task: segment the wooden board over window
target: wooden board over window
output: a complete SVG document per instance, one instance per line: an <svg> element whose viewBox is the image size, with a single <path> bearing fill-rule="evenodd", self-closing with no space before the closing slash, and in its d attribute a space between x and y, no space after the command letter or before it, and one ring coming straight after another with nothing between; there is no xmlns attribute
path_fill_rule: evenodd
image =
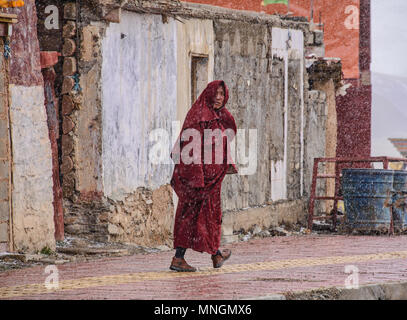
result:
<svg viewBox="0 0 407 320"><path fill-rule="evenodd" d="M206 88L208 80L208 56L200 55L193 55L191 62L191 106L196 100L202 91Z"/></svg>

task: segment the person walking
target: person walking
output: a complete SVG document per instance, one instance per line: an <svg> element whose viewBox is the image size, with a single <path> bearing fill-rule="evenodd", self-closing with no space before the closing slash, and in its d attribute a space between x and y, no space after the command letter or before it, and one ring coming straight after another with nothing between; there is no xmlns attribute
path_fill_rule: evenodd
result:
<svg viewBox="0 0 407 320"><path fill-rule="evenodd" d="M184 256L188 248L198 252L205 252L210 254L214 268L220 268L231 255L231 250L225 249L220 251L222 213L221 208L221 185L226 174L234 174L238 172L230 156L229 145L230 131L233 139L236 133L236 124L232 115L225 106L229 98L229 91L224 81L217 80L209 83L187 114L178 139L171 153L171 157L175 163L171 184L179 199L174 222L174 247L176 251L170 266L171 270L182 272L193 272L197 270L186 262ZM207 133L221 133L220 138L214 134L207 139ZM185 133L189 141L184 141ZM192 156L195 161L187 161ZM212 161L207 161L210 157ZM196 144L198 139L198 148Z"/></svg>

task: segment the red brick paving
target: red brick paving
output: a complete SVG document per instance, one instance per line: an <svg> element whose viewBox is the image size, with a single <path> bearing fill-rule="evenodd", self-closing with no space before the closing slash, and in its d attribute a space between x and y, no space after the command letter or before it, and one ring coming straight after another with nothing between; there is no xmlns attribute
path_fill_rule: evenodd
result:
<svg viewBox="0 0 407 320"><path fill-rule="evenodd" d="M290 291L299 291L324 287L338 286L343 287L348 276L344 271L345 263L319 266L241 272L204 276L197 276L160 280L152 280L108 286L102 286L40 294L32 296L20 296L11 299L178 299L182 300L193 299L240 299L263 296ZM373 254L400 251L407 251L407 236L364 236L311 235L307 236L274 237L254 240L226 245L233 253L227 265L294 259ZM58 266L60 281L88 277L96 277L140 272L167 271L174 251L105 259L82 263L70 263ZM360 284L407 281L407 259L394 259L392 260L378 260L353 264L359 268L359 278ZM0 288L4 287L37 283L43 283L47 276L44 272L45 266L32 267L34 268L7 271L0 274ZM211 267L210 255L187 250L186 256L187 262L199 268Z"/></svg>

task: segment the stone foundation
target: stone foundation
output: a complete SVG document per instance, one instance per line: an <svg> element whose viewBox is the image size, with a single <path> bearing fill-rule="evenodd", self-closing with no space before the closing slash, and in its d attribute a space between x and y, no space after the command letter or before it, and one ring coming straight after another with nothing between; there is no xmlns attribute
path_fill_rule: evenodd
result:
<svg viewBox="0 0 407 320"><path fill-rule="evenodd" d="M307 217L306 203L307 203L305 199L298 199L300 200L286 201L279 201L269 205L245 210L233 211L223 213L222 223L223 235L230 235L231 232L241 232L239 231L247 232L256 225L262 229L266 229L279 226L283 224L289 227L296 224L301 224L305 226Z"/></svg>
<svg viewBox="0 0 407 320"><path fill-rule="evenodd" d="M127 243L131 243L144 246L150 246L165 245L172 246L172 237L174 214L174 210L172 189L168 184L155 190L151 190L144 188L138 188L134 193L126 195L121 201L115 201L108 199L99 202L79 203L65 202L66 211L65 214L65 233L78 236L94 240Z"/></svg>

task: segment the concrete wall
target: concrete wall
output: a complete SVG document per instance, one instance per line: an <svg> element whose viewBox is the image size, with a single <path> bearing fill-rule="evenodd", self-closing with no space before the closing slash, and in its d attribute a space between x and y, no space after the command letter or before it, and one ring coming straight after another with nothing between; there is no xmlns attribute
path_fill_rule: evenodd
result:
<svg viewBox="0 0 407 320"><path fill-rule="evenodd" d="M163 23L160 16L123 12L120 24L112 24L107 28L103 43L102 87L103 129L103 168L104 194L113 199L117 199L141 186L154 189L169 182L172 173L173 165L153 165L149 154L155 142L150 139L151 132L155 129L162 129L169 133L168 147L172 147L173 138L180 132L173 130L173 121L180 120L180 126L191 105L191 55L206 55L208 59L208 77L205 82L213 81L213 34L212 21L191 19L181 23L169 18L168 23ZM143 32L134 33L134 27ZM126 35L122 40L121 34Z"/></svg>
<svg viewBox="0 0 407 320"><path fill-rule="evenodd" d="M277 28L272 28L272 55L283 60L284 64L285 81L284 86L284 111L284 152L283 165L284 173L281 173L285 179L283 182L283 194L282 199L297 199L303 195L303 189L304 171L303 167L304 151L304 35L302 31L298 30Z"/></svg>
<svg viewBox="0 0 407 320"><path fill-rule="evenodd" d="M337 124L336 103L335 98L336 92L334 82L331 78L330 80L324 82L318 83L314 83L314 89L325 92L326 100L326 106L327 110L325 134L325 157L336 157L337 137ZM335 192L335 179L327 179L326 184L326 196L333 196ZM326 163L325 174L335 174L335 163ZM334 201L333 200L329 201L326 201L325 211L330 212L333 208Z"/></svg>
<svg viewBox="0 0 407 320"><path fill-rule="evenodd" d="M325 157L326 129L326 122L328 109L326 105L326 94L322 91L313 90L308 92L308 107L306 111L305 122L305 131L304 135L305 141L304 168L305 173L304 178L304 185L305 195L309 197L311 189L312 175L314 159L316 157ZM324 197L326 190L326 179L318 179L316 194ZM325 210L325 204L321 201L316 201L316 210L322 211ZM324 168L320 165L320 173L324 173Z"/></svg>

